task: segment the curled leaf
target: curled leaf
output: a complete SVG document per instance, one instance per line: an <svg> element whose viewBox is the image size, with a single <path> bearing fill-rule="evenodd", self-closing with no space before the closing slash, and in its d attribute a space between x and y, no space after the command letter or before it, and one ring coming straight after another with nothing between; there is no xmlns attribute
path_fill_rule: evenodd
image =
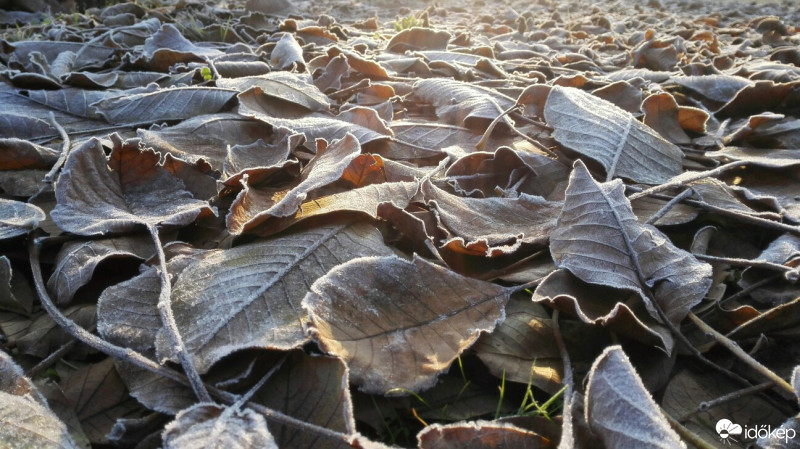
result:
<svg viewBox="0 0 800 449"><path fill-rule="evenodd" d="M619 346L608 347L595 361L589 374L586 395L586 420L592 430L600 439L607 449L673 448L682 448L686 447L664 417L661 410L647 391L628 358Z"/></svg>
<svg viewBox="0 0 800 449"><path fill-rule="evenodd" d="M649 312L657 320L661 319L647 292L652 290L653 298L669 320L677 324L683 319L692 307L700 302L711 285L711 266L700 262L689 253L674 246L665 235L653 226L639 224L623 191L622 180L603 183L596 182L581 161L576 161L567 190L563 209L551 238L551 253L558 267L565 268L586 282L635 291L642 297Z"/></svg>
<svg viewBox="0 0 800 449"><path fill-rule="evenodd" d="M225 448L238 449L279 449L268 429L264 416L257 413L250 409L238 409L231 407L223 407L215 404L199 403L179 413L174 421L168 424L165 428L163 436L165 449Z"/></svg>
<svg viewBox="0 0 800 449"><path fill-rule="evenodd" d="M150 149L140 149L136 139L123 142L118 135L113 135L114 147L108 160L98 139L91 139L70 153L62 173L55 187L57 204L51 215L55 223L63 230L81 235L94 235L116 232L127 232L143 225L184 225L192 222L199 215L210 210L207 202L195 199L184 187L184 183L159 164L159 154Z"/></svg>

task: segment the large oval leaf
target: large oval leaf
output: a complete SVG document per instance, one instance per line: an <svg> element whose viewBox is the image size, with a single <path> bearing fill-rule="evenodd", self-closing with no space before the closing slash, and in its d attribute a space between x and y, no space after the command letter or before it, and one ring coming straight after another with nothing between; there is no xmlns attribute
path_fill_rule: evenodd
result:
<svg viewBox="0 0 800 449"><path fill-rule="evenodd" d="M111 135L115 145L108 160L98 139L91 139L70 153L63 171L55 187L57 204L51 215L55 223L63 230L81 235L93 235L116 232L127 232L143 225L169 224L174 225L184 225L192 222L200 213L210 210L207 203L193 198L192 194L185 189L184 183L159 164L160 155L149 149L140 149L136 139L123 142L117 135Z"/></svg>
<svg viewBox="0 0 800 449"><path fill-rule="evenodd" d="M639 224L623 191L624 187L621 180L598 184L581 161L576 161L567 190L563 210L551 235L551 253L558 267L567 269L585 282L631 290L640 294L653 317L660 321L660 317L646 292L651 289L655 300L670 320L677 324L683 319L692 307L700 302L711 285L711 266L700 262L689 253L674 246L666 236L653 226Z"/></svg>
<svg viewBox="0 0 800 449"><path fill-rule="evenodd" d="M325 226L222 251L217 251L190 265L179 276L172 291L173 309L178 328L198 370L203 374L218 360L236 350L255 347L279 349L290 349L303 344L307 340L302 325L307 318L299 305L312 283L333 267L356 257L392 254L376 228L365 224ZM161 330L157 340L157 350L160 358L177 357Z"/></svg>
<svg viewBox="0 0 800 449"><path fill-rule="evenodd" d="M460 353L473 344L481 332L491 331L505 317L504 308L512 290L483 281L468 278L417 257L412 262L393 256L356 259L336 267L312 285L311 290L303 300L303 307L309 311L312 332L324 351L342 357L350 368L351 378L364 392L384 394L394 388L418 391L431 387L439 373L447 369Z"/></svg>
<svg viewBox="0 0 800 449"><path fill-rule="evenodd" d="M652 184L659 184L682 172L683 153L678 147L666 141L650 128L637 120L629 113L609 102L575 88L554 86L551 90L544 108L544 116L547 123L554 128L553 136L560 143L566 147L599 162L606 170L608 180L618 177L628 178L636 182Z"/></svg>

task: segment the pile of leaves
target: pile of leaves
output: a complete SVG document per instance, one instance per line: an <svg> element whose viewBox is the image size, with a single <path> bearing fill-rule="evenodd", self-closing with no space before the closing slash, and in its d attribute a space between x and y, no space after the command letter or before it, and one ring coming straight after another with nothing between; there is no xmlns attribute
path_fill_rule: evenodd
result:
<svg viewBox="0 0 800 449"><path fill-rule="evenodd" d="M129 2L67 14L0 12L4 38L0 47L0 335L0 445L7 447L379 447L414 444L422 448L720 447L752 443L771 448L796 447L799 441L778 437L799 430L800 273L800 16L785 4L732 5L690 1L592 6L573 1L408 4L261 0L221 3L185 0ZM737 431L767 426L784 431L753 439Z"/></svg>

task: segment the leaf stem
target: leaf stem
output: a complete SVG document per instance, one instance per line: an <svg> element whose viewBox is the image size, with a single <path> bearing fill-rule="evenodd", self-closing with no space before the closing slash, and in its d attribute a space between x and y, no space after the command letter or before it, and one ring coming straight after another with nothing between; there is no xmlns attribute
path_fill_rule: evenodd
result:
<svg viewBox="0 0 800 449"><path fill-rule="evenodd" d="M686 316L704 332L708 335L714 338L714 340L729 350L740 359L768 379L778 387L794 397L795 393L794 389L789 383L772 371L767 368L742 349L739 345L707 324L691 312Z"/></svg>
<svg viewBox="0 0 800 449"><path fill-rule="evenodd" d="M662 409L662 413L672 428L686 441L698 449L716 449L716 446L709 443L704 440L698 435L683 425L668 413Z"/></svg>
<svg viewBox="0 0 800 449"><path fill-rule="evenodd" d="M774 383L770 381L732 392L709 401L704 401L700 403L696 409L680 417L677 421L682 423L699 414L707 411L712 408L725 403L739 399L748 395L752 394L771 388Z"/></svg>
<svg viewBox="0 0 800 449"><path fill-rule="evenodd" d="M166 259L156 225L147 225L156 248L156 253L159 265L158 270L161 281L161 288L159 295L157 307L170 345L175 352L187 376L192 389L201 402L213 402L197 370L193 363L180 334L171 307L171 284L166 264Z"/></svg>
<svg viewBox="0 0 800 449"><path fill-rule="evenodd" d="M629 198L630 201L646 196L666 191L672 188L677 187L705 178L717 176L729 170L746 166L749 163L745 161L736 161L714 168L715 169L699 172L689 172L683 173L674 177L670 180L662 184L645 189L633 194Z"/></svg>
<svg viewBox="0 0 800 449"><path fill-rule="evenodd" d="M71 141L66 131L58 122L55 117L54 113L50 110L49 115L50 122L62 138L62 144L60 153L57 160L42 180L43 184L35 194L28 198L29 203L40 195L45 190L48 185L53 183L54 180L67 158L71 145Z"/></svg>

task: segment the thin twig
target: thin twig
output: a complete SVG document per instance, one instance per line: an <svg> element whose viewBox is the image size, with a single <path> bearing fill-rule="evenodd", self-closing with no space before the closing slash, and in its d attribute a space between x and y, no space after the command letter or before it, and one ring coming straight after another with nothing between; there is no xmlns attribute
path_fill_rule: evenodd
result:
<svg viewBox="0 0 800 449"><path fill-rule="evenodd" d="M64 164L68 155L71 146L71 142L68 134L64 128L58 123L53 112L50 110L49 115L50 121L52 125L58 132L62 139L61 151L57 160L43 179L43 184L34 195L33 195L27 200L30 202L36 198L53 182L61 168Z"/></svg>
<svg viewBox="0 0 800 449"><path fill-rule="evenodd" d="M776 280L784 278L781 273L777 273L770 276L766 277L748 286L726 298L721 299L718 304L721 306L723 303L738 299L748 295L752 292Z"/></svg>
<svg viewBox="0 0 800 449"><path fill-rule="evenodd" d="M340 99L347 98L357 91L365 89L371 86L370 79L365 78L352 85L329 94L329 97L335 99Z"/></svg>
<svg viewBox="0 0 800 449"><path fill-rule="evenodd" d="M800 236L800 226L791 225L751 215L733 210L711 205L708 202L691 199L685 199L681 202L708 212L716 213L722 216L777 232L788 233ZM627 185L625 189L637 192L627 198L631 200L636 199L641 197L640 193L650 189L643 190L634 185ZM656 193L649 193L652 197L669 201L673 197Z"/></svg>
<svg viewBox="0 0 800 449"><path fill-rule="evenodd" d="M679 194L670 200L658 211L649 218L644 224L653 224L665 215L676 205L693 194L692 188L687 188Z"/></svg>
<svg viewBox="0 0 800 449"><path fill-rule="evenodd" d="M75 339L69 339L71 340L65 343L55 351L49 355L29 370L26 373L28 377L33 378L37 377L40 372L50 367L72 349L79 341Z"/></svg>
<svg viewBox="0 0 800 449"><path fill-rule="evenodd" d="M199 374L194 365L183 341L174 318L171 305L171 284L166 264L166 259L156 225L147 225L154 243L159 264L158 268L161 284L157 307L168 339L172 349L176 354L188 378L192 389L198 398L204 402L211 402L211 398Z"/></svg>
<svg viewBox="0 0 800 449"><path fill-rule="evenodd" d="M770 381L735 391L709 401L704 401L700 403L696 409L684 415L677 420L682 423L687 421L698 414L703 413L716 406L739 399L746 396L766 390L772 387L773 383Z"/></svg>
<svg viewBox="0 0 800 449"><path fill-rule="evenodd" d="M58 326L84 344L105 354L174 381L182 385L190 386L186 376L178 372L160 365L142 354L132 349L118 346L106 341L82 328L76 323L62 314L60 310L56 307L45 288L40 265L40 249L43 239L30 239L29 244L30 262L36 291L44 308ZM274 422L312 433L319 436L337 441L349 443L352 436L313 424L302 421L298 419L256 403L248 402L247 406ZM207 384L206 389L221 402L229 405L234 403L240 398L232 393Z"/></svg>
<svg viewBox="0 0 800 449"><path fill-rule="evenodd" d="M89 332L61 313L52 301L45 288L40 265L40 247L42 239L30 239L29 244L30 263L36 291L43 307L57 325L81 342L94 349L113 357L133 364L149 371L183 384L189 383L186 377L175 371L164 367L135 351L112 344Z"/></svg>
<svg viewBox="0 0 800 449"><path fill-rule="evenodd" d="M691 312L686 316L696 325L709 336L713 337L715 341L729 350L742 361L768 379L778 387L794 397L796 393L790 384L772 371L767 368L742 349L739 345L707 324L693 313Z"/></svg>
<svg viewBox="0 0 800 449"><path fill-rule="evenodd" d="M662 409L662 413L665 417L672 428L687 442L688 442L698 449L716 449L716 446L709 443L704 440L698 435L673 418L672 416Z"/></svg>
<svg viewBox="0 0 800 449"><path fill-rule="evenodd" d="M672 188L681 186L691 182L710 177L715 177L729 170L749 165L747 161L736 161L714 168L715 169L699 172L681 174L662 184L645 189L630 196L628 199L632 201L639 198L668 190Z"/></svg>
<svg viewBox="0 0 800 449"><path fill-rule="evenodd" d="M715 256L705 255L707 254L691 253L697 259L709 262L723 263L731 266L742 267L750 267L766 269L783 273L796 271L796 268L794 268L768 261Z"/></svg>

